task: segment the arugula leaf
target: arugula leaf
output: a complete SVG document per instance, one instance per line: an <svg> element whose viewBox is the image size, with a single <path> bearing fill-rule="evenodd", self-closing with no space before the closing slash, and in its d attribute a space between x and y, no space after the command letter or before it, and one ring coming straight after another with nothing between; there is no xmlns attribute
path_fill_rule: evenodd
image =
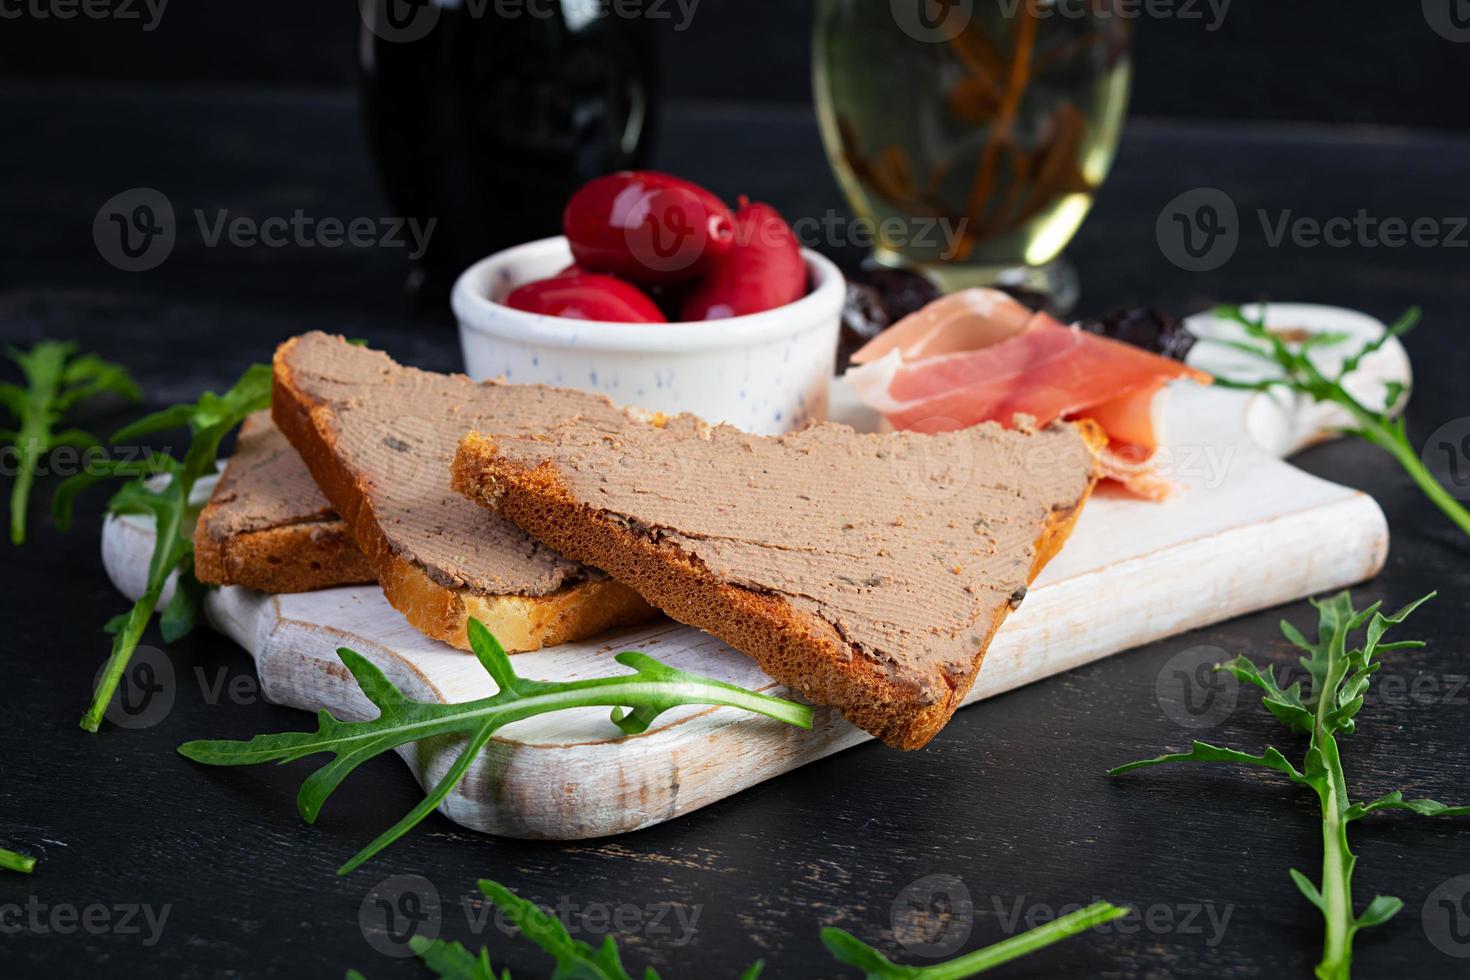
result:
<svg viewBox="0 0 1470 980"><path fill-rule="evenodd" d="M1264 306L1254 321L1237 306L1216 307L1214 314L1240 325L1251 340L1243 341L1206 337L1200 339L1229 347L1271 362L1281 369L1281 375L1256 381L1240 381L1216 376L1215 383L1224 387L1262 391L1277 387L1303 394L1319 402L1331 402L1347 410L1355 424L1344 433L1358 436L1388 452L1435 505L1465 534L1470 535L1470 513L1431 474L1409 440L1404 419L1391 417L1389 411L1404 392L1402 382L1389 383L1384 410L1374 410L1362 404L1344 388L1343 381L1361 366L1362 361L1392 338L1404 335L1420 320L1418 307L1407 310L1383 335L1367 343L1344 360L1334 376L1328 377L1307 356L1311 348L1344 340L1341 334L1319 334L1293 347L1266 327Z"/></svg>
<svg viewBox="0 0 1470 980"><path fill-rule="evenodd" d="M1371 802L1351 805L1336 736L1352 734L1373 674L1381 668L1380 653L1422 646L1418 641L1382 642L1387 630L1400 624L1434 592L1410 603L1391 615L1383 615L1378 602L1359 612L1347 591L1313 604L1319 613L1318 637L1311 642L1287 622L1280 623L1284 635L1307 655L1299 659L1307 674L1306 690L1298 682L1283 690L1276 683L1269 667L1262 671L1243 657L1217 667L1263 689L1263 705L1277 718L1310 739L1300 770L1273 747L1257 756L1196 741L1189 752L1163 755L1117 767L1109 775L1117 775L1145 767L1176 762L1234 762L1271 768L1317 793L1322 816L1324 850L1321 888L1294 868L1289 873L1298 890L1322 913L1325 924L1324 952L1315 973L1319 980L1349 980L1353 939L1358 931L1385 923L1403 908L1401 899L1376 895L1362 913L1354 915L1351 882L1356 860L1347 842L1347 825L1379 809L1405 809L1426 816L1470 815L1470 806L1447 806L1432 800L1405 800L1402 791L1393 791ZM1351 637L1362 631L1361 646L1350 646Z"/></svg>
<svg viewBox="0 0 1470 980"><path fill-rule="evenodd" d="M10 870L28 874L32 872L37 862L36 858L5 849L0 848L0 869Z"/></svg>
<svg viewBox="0 0 1470 980"><path fill-rule="evenodd" d="M336 651L370 701L379 709L379 717L365 722L340 722L324 709L318 713L318 731L259 735L247 741L205 740L186 742L178 751L191 760L212 765L246 765L272 761L292 761L322 752L335 757L304 781L298 795L298 810L308 823L313 823L326 799L359 764L398 746L452 733L468 734L468 744L422 802L340 868L337 874L348 874L425 819L449 794L496 731L510 722L572 707L611 706L613 722L626 734L641 734L661 713L677 705L704 704L737 707L803 728L811 726L811 708L672 668L639 652L620 652L614 660L634 670L634 674L566 682L538 681L517 676L502 646L477 619L470 618L467 631L473 652L500 689L493 696L456 705L410 701L368 659L345 647Z"/></svg>
<svg viewBox="0 0 1470 980"><path fill-rule="evenodd" d="M1109 771L1109 775L1120 775L1136 769L1174 762L1232 762L1269 768L1286 774L1293 782L1304 783L1305 778L1278 750L1268 747L1263 755L1257 756L1231 749L1216 746L1195 740L1189 752L1162 755L1117 767Z"/></svg>
<svg viewBox="0 0 1470 980"><path fill-rule="evenodd" d="M469 952L463 945L457 942L441 940L429 940L416 934L409 941L410 948L440 980L511 980L509 971L503 971L498 979L490 962L488 950L482 947L478 956Z"/></svg>
<svg viewBox="0 0 1470 980"><path fill-rule="evenodd" d="M606 935L598 948L572 938L560 920L547 914L533 902L522 898L493 880L480 879L477 886L511 921L523 934L556 960L553 977L569 980L633 980L622 965L616 941L612 935ZM740 980L758 980L765 963L758 959L741 973ZM409 945L432 966L422 950L446 944L424 942L414 936ZM495 979L490 972L482 974L438 974L442 977L464 977L468 980ZM642 980L659 980L659 975L651 968L646 968ZM481 960L485 970L489 970L488 952L482 949ZM502 974L502 980L510 980L507 972ZM463 964L466 960L456 959L455 964ZM470 955L460 947L465 956Z"/></svg>
<svg viewBox="0 0 1470 980"><path fill-rule="evenodd" d="M493 880L481 879L477 886L510 920L526 937L555 959L556 969L552 975L559 977L576 977L588 980L633 980L623 967L615 939L610 934L605 936L602 945L595 949L588 944L572 938L560 920L546 913L533 902L520 897ZM657 980L657 974L650 969L645 972L645 980Z"/></svg>
<svg viewBox="0 0 1470 980"><path fill-rule="evenodd" d="M112 443L174 428L187 427L192 436L183 460L155 453L138 460L110 460L66 480L58 489L52 501L53 517L62 528L70 524L73 502L79 493L104 479L132 478L113 495L108 508L114 514L150 514L154 519L157 533L145 591L129 612L108 622L107 631L113 634L112 650L91 703L80 723L83 730L98 732L103 715L172 575L177 574L175 592L162 617L161 627L166 643L186 635L193 626L203 589L193 578L193 529L200 507L189 500L199 480L214 473L221 441L251 413L270 406L271 367L257 364L248 368L234 386L222 395L207 391L194 403L176 405L146 416L113 434ZM154 478L167 475L167 481L159 487Z"/></svg>
<svg viewBox="0 0 1470 980"><path fill-rule="evenodd" d="M97 438L79 429L54 430L68 411L78 404L102 393L113 393L135 403L141 396L138 387L123 367L91 355L75 356L76 344L43 340L27 351L7 347L7 355L19 366L26 381L26 388L10 383L0 383L0 405L16 418L19 428L0 433L0 437L17 450L17 466L10 499L10 538L14 545L24 544L29 498L41 460L54 448L68 446L85 451L101 448Z"/></svg>
<svg viewBox="0 0 1470 980"><path fill-rule="evenodd" d="M1084 908L1002 941L942 963L919 967L894 964L879 952L863 943L844 930L833 927L824 928L821 933L822 942L838 961L864 970L865 980L953 980L973 976L1020 957L1128 914L1128 909L1105 902L1096 902Z"/></svg>
<svg viewBox="0 0 1470 980"><path fill-rule="evenodd" d="M866 980L963 980L1127 914L1129 910L1104 902L1098 902L1018 935L944 963L921 967L898 966L841 928L823 928L820 940L840 963L864 969ZM477 887L524 935L556 960L552 980L634 980L622 964L615 939L608 934L598 948L573 938L560 920L493 880L480 879ZM457 942L415 936L409 939L409 946L440 980L511 980L509 970L495 975L487 948L476 955ZM742 972L739 980L758 980L765 964L759 959ZM659 974L647 967L641 980L659 980ZM349 969L346 980L363 980L362 975Z"/></svg>
<svg viewBox="0 0 1470 980"><path fill-rule="evenodd" d="M1405 800L1402 791L1393 791L1372 802L1352 805L1345 813L1344 818L1349 821L1357 820L1371 812L1386 809L1398 809L1409 810L1424 816L1457 816L1470 815L1470 806L1447 806L1431 799Z"/></svg>
<svg viewBox="0 0 1470 980"><path fill-rule="evenodd" d="M552 976L558 980L635 980L624 968L614 936L606 935L601 945L595 948L572 937L560 920L493 880L481 879L477 884L482 893L529 939L556 960ZM504 971L496 978L486 948L477 957L458 943L415 936L409 940L410 947L441 980L510 980L510 972ZM763 968L763 961L757 961L740 974L740 980L758 980ZM641 980L659 980L659 975L651 968L646 968Z"/></svg>

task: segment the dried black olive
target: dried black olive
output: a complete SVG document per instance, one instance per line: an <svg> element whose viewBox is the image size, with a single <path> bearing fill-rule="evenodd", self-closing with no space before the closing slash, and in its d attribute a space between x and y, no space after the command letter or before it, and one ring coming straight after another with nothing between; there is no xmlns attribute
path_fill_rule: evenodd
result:
<svg viewBox="0 0 1470 980"><path fill-rule="evenodd" d="M842 315L838 357L840 371L845 370L853 353L889 326L892 322L877 290L870 286L854 282L848 282Z"/></svg>
<svg viewBox="0 0 1470 980"><path fill-rule="evenodd" d="M1138 347L1182 362L1196 340L1177 317L1155 308L1138 306L1116 309L1103 316L1082 321L1078 326L1090 332L1122 341Z"/></svg>
<svg viewBox="0 0 1470 980"><path fill-rule="evenodd" d="M1020 286L1000 285L998 289L1007 294L1034 312L1042 312L1054 317L1058 317L1058 311L1051 296L1045 293Z"/></svg>
<svg viewBox="0 0 1470 980"><path fill-rule="evenodd" d="M876 266L866 266L854 278L858 283L872 287L877 293L884 309L893 323L920 309L940 296L940 290L930 279L914 271Z"/></svg>
<svg viewBox="0 0 1470 980"><path fill-rule="evenodd" d="M872 265L866 265L848 279L838 354L838 371L847 369L851 355L888 326L917 311L941 295L937 285L918 272Z"/></svg>

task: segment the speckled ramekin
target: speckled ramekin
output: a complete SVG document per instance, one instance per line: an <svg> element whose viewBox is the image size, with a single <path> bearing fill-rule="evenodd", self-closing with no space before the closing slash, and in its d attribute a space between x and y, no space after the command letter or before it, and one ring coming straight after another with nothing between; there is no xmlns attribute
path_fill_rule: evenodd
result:
<svg viewBox="0 0 1470 980"><path fill-rule="evenodd" d="M829 260L810 250L802 250L811 281L811 292L794 303L758 314L694 323L638 324L588 321L532 314L496 302L520 284L554 274L572 261L565 238L558 236L510 248L472 265L457 281L451 295L468 376L479 380L498 377L517 383L543 383L601 392L620 404L661 412L692 412L711 422L727 422L752 433L781 433L826 415L845 288L842 274Z"/></svg>

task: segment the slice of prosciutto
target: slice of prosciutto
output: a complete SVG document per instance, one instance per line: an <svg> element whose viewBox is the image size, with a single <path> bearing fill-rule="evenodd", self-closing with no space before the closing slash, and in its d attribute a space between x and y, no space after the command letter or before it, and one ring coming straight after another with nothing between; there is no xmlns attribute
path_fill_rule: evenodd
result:
<svg viewBox="0 0 1470 980"><path fill-rule="evenodd" d="M845 375L864 402L882 414L894 428L931 432L953 430L992 420L1011 427L1022 417L1042 426L1060 418L1094 418L1107 433L1111 444L1102 454L1104 472L1141 496L1159 499L1168 494L1169 484L1154 473L1148 462L1159 442L1155 397L1168 382L1182 377L1209 384L1211 378L1205 373L1122 342L1063 325L1044 314L1033 314L1009 297L990 290L970 290L939 300L881 334L854 358L867 361ZM981 341L970 350L960 344Z"/></svg>
<svg viewBox="0 0 1470 980"><path fill-rule="evenodd" d="M1009 295L994 289L970 288L940 297L884 330L858 350L851 358L853 364L861 365L876 361L896 349L906 362L938 354L969 351L995 344L1019 333L1037 316L1055 325L1055 321L1043 314L1036 314Z"/></svg>

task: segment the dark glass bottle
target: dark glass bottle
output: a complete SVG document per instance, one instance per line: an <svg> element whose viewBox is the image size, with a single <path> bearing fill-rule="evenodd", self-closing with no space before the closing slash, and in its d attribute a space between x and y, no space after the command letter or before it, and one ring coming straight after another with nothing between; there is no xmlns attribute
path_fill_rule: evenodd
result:
<svg viewBox="0 0 1470 980"><path fill-rule="evenodd" d="M657 66L654 24L645 18L611 16L603 4L556 0L530 0L517 4L439 0L359 0L364 23L359 51L362 106L370 149L389 200L400 216L437 221L410 285L428 302L442 303L455 276L469 264L501 248L558 233L564 203L582 183L600 174L643 165L651 148L657 113Z"/></svg>

